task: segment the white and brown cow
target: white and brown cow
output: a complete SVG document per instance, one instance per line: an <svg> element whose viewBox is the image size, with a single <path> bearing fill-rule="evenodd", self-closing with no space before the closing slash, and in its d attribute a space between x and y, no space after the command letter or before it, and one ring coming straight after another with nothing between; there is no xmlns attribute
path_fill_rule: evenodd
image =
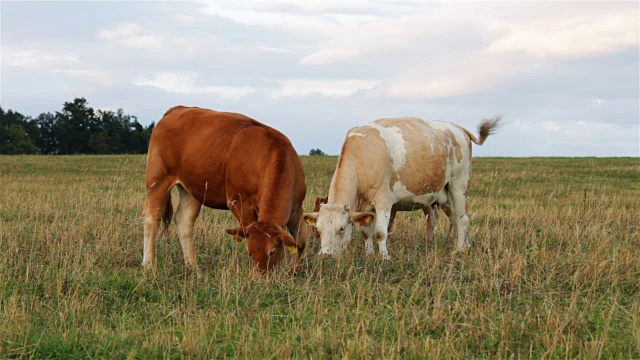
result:
<svg viewBox="0 0 640 360"><path fill-rule="evenodd" d="M434 216L435 205L450 206L452 210L450 218L458 234L457 250L468 249L467 232L469 219L466 213L466 200L471 174L472 142L481 145L499 124L499 117L481 122L479 139L463 127L453 124L408 117L381 119L364 126L351 129L347 134L330 186L327 204L323 204L318 212L304 214L306 223L316 226L321 238L320 254L333 255L340 254L351 238L353 223L363 226L366 252L373 253L373 237L377 240L383 259L390 260L386 245L389 223L394 212L427 209L427 216Z"/></svg>
<svg viewBox="0 0 640 360"><path fill-rule="evenodd" d="M451 234L452 224L451 218L453 214L453 210L449 204L445 204L444 206L439 206L435 204L431 206L426 206L421 209L425 216L425 227L426 231L425 236L426 241L429 242L433 240L433 233L438 220L438 208L442 209L450 220L450 224L447 237ZM315 203L314 212L319 212L321 205L328 203L328 197L316 197ZM391 236L395 217L398 210L394 208L391 212L388 228L387 227L388 236ZM316 229L314 229L314 236L317 238L321 237Z"/></svg>

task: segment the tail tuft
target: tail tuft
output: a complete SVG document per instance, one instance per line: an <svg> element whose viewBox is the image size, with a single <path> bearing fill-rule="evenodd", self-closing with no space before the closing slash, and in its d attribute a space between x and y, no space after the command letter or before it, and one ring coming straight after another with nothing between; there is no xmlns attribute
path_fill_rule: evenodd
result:
<svg viewBox="0 0 640 360"><path fill-rule="evenodd" d="M502 124L501 122L502 116L498 115L490 119L484 119L479 127L479 138L477 142L478 145L482 145L485 141L487 137L495 133L499 128Z"/></svg>
<svg viewBox="0 0 640 360"><path fill-rule="evenodd" d="M171 200L171 198L169 195L165 211L163 215L162 221L163 223L163 228L162 232L166 234L168 231L169 226L173 218L173 208Z"/></svg>

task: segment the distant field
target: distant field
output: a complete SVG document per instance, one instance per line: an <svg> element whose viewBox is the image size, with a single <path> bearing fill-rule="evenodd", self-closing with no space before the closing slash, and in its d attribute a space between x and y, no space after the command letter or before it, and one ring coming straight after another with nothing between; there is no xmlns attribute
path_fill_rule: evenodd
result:
<svg viewBox="0 0 640 360"><path fill-rule="evenodd" d="M433 243L425 243L422 213L399 213L388 247L393 260L390 264L364 254L362 239L358 233L341 259L320 260L315 254L320 244L312 241L302 262L302 274L288 277L284 265L267 278L250 280L251 261L244 244L233 242L223 229L238 226L230 213L204 209L195 226L198 260L205 276L197 278L185 270L175 226L158 241L158 275L146 278L141 270L142 242L141 214L144 198L144 156L0 156L0 357L55 358L342 358L553 358L640 358L640 158L476 158L469 202L471 249L463 255L452 255L455 239L445 239L449 219L441 215ZM311 211L315 197L326 194L336 157L303 157L308 187L305 209Z"/></svg>

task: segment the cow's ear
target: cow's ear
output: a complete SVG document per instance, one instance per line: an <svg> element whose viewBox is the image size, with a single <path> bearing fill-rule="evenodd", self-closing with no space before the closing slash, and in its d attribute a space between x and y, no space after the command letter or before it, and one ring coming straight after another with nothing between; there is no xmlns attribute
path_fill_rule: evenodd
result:
<svg viewBox="0 0 640 360"><path fill-rule="evenodd" d="M240 227L238 228L233 228L224 230L229 234L232 235L233 239L238 242L242 242L243 240L249 236L248 228Z"/></svg>
<svg viewBox="0 0 640 360"><path fill-rule="evenodd" d="M375 217L375 214L370 212L351 212L353 213L349 213L350 219L351 221L360 225L361 226L365 226L371 223Z"/></svg>
<svg viewBox="0 0 640 360"><path fill-rule="evenodd" d="M303 214L303 217L305 221L307 224L315 226L318 216L318 212L313 212L315 213L307 213Z"/></svg>
<svg viewBox="0 0 640 360"><path fill-rule="evenodd" d="M278 235L278 239L285 245L290 253L297 253L297 249L303 246L299 244L298 244L293 237L293 236L286 232L287 231L281 230Z"/></svg>

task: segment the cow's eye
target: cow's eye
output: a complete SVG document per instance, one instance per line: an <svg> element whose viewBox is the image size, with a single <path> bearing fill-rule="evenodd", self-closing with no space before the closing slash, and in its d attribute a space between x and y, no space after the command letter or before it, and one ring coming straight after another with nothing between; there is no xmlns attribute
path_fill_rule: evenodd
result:
<svg viewBox="0 0 640 360"><path fill-rule="evenodd" d="M339 233L341 233L341 234L345 232L345 227L344 226L340 228Z"/></svg>

